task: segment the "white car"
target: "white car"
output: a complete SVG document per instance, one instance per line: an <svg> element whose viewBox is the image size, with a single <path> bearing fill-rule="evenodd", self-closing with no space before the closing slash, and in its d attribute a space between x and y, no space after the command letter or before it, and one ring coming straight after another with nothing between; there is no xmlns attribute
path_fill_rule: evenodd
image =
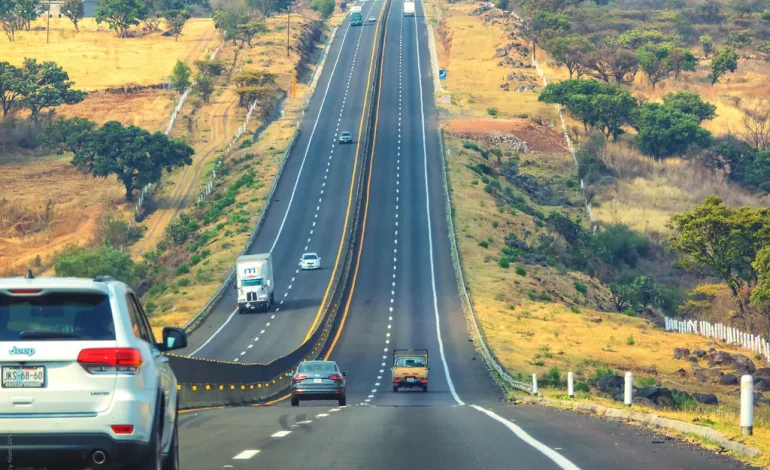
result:
<svg viewBox="0 0 770 470"><path fill-rule="evenodd" d="M369 22L372 23L376 22L377 20L375 16L370 16L368 19Z"/></svg>
<svg viewBox="0 0 770 470"><path fill-rule="evenodd" d="M304 253L301 258L299 265L303 270L314 269L320 269L320 262L321 258L315 253Z"/></svg>
<svg viewBox="0 0 770 470"><path fill-rule="evenodd" d="M177 328L164 327L162 343L157 343L147 318L133 291L123 283L102 275L93 279L71 278L35 278L30 274L26 277L0 279L0 428L4 438L0 442L0 452L12 467L113 468L179 470L179 444L177 428L178 401L177 380L163 352L186 347L186 332Z"/></svg>

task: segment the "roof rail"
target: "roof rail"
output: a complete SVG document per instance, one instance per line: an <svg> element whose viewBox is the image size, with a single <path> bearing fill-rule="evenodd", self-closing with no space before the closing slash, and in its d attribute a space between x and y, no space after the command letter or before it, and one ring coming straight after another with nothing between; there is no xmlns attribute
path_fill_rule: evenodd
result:
<svg viewBox="0 0 770 470"><path fill-rule="evenodd" d="M115 281L115 279L113 277L104 275L98 275L100 276L96 276L93 280L95 282L106 282Z"/></svg>

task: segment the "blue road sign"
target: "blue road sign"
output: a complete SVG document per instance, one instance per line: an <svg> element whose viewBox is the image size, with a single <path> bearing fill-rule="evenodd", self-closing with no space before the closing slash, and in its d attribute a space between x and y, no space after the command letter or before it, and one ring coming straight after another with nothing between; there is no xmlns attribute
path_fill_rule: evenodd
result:
<svg viewBox="0 0 770 470"><path fill-rule="evenodd" d="M447 76L447 71L444 69L440 69L439 72L439 78L442 80L446 80Z"/></svg>

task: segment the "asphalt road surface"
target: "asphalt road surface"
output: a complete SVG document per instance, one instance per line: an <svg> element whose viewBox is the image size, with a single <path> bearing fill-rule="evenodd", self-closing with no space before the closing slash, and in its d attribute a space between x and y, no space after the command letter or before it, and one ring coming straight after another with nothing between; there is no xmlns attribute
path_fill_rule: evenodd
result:
<svg viewBox="0 0 770 470"><path fill-rule="evenodd" d="M506 405L471 342L461 308L451 261L442 186L442 173L425 24L419 2L416 18L403 17L401 0L394 0L387 26L381 93L362 250L341 333L329 354L348 373L348 407L339 407L333 402L306 402L291 408L286 399L268 406L199 410L180 415L181 460L182 468L367 469L420 468L441 469L699 469L749 468L735 462L641 429L582 415L542 407ZM429 348L429 392L409 391L392 392L389 377L392 348Z"/></svg>
<svg viewBox="0 0 770 470"><path fill-rule="evenodd" d="M351 186L369 74L373 57L375 25L366 23L360 27L350 27L347 19L339 28L332 42L318 85L301 124L301 134L289 157L260 231L250 249L249 254L272 252L275 280L275 305L269 313L237 313L237 296L233 283L214 306L202 325L190 335L188 348L180 353L204 358L245 363L266 362L289 353L302 343L315 321L329 284L342 239L348 205L351 198ZM316 252L321 258L321 270L301 271L298 266L300 257L304 252ZM384 0L362 2L363 17L379 16L383 8ZM337 133L347 130L353 134L353 144L338 144Z"/></svg>

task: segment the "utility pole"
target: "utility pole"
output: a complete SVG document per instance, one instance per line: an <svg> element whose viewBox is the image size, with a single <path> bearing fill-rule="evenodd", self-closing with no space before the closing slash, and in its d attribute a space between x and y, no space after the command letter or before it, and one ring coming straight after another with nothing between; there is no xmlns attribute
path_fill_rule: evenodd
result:
<svg viewBox="0 0 770 470"><path fill-rule="evenodd" d="M48 0L47 16L46 41L47 45L49 43L50 27L50 19L51 15L50 12L51 4L51 0Z"/></svg>
<svg viewBox="0 0 770 470"><path fill-rule="evenodd" d="M290 20L291 8L290 5L287 9L287 57L291 56L290 55Z"/></svg>

